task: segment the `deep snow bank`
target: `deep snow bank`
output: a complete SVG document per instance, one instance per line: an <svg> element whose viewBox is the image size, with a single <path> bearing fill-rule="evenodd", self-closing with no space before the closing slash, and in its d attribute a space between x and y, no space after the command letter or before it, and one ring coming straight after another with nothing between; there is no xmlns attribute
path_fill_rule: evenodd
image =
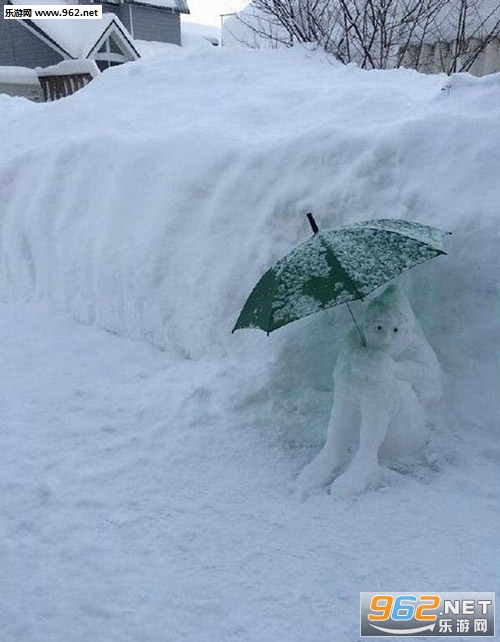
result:
<svg viewBox="0 0 500 642"><path fill-rule="evenodd" d="M268 338L257 332L229 334L248 292L269 264L311 233L303 213L311 209L322 227L374 217L403 217L453 230L449 255L414 270L405 278L414 309L450 377L453 414L465 426L469 423L491 426L499 362L493 346L498 346L498 204L500 200L500 74L480 80L459 77L447 88L444 76L423 76L411 71L369 72L333 64L320 55L295 51L171 50L167 55L108 71L77 95L50 105L29 105L24 101L0 100L1 293L4 298L47 299L72 312L78 319L171 351L172 357L211 358L226 355L241 359L264 358L278 365L254 382L254 393L267 400L268 375L273 379L273 395L286 410L288 437L308 424L322 426L331 397L330 375L338 337L350 323L344 309L336 309L298 323ZM306 385L308 395L295 394Z"/></svg>

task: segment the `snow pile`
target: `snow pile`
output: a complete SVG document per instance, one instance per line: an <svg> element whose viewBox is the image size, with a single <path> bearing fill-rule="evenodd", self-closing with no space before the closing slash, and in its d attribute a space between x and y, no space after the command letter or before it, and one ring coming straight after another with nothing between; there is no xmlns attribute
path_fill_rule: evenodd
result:
<svg viewBox="0 0 500 642"><path fill-rule="evenodd" d="M194 23L187 23L186 28L183 23L181 34L181 45L183 49L187 48L192 49L208 48L218 45L219 41L218 37L213 35L219 30L208 26L200 25L200 30L190 28L193 26L198 26ZM179 45L163 42L139 40L134 40L134 46L139 53L142 59L168 55L171 50L179 47Z"/></svg>
<svg viewBox="0 0 500 642"><path fill-rule="evenodd" d="M297 51L262 52L171 48L164 55L108 70L72 97L44 105L0 99L0 241L0 294L7 304L1 319L4 353L1 370L5 438L0 465L0 488L6 519L0 566L6 598L0 597L0 620L12 640L63 642L71 630L75 642L89 638L156 641L168 630L172 640L212 640L316 642L357 639L359 590L439 589L494 590L499 578L492 561L498 551L495 483L498 475L499 288L498 221L500 146L500 75L483 79L428 77L409 71L367 72L330 63L323 55ZM332 401L332 370L343 334L353 326L345 307L324 311L265 336L257 331L230 332L247 296L267 267L310 235L307 212L313 212L321 228L368 219L401 217L450 230L448 254L414 268L401 279L417 317L445 372L445 397L437 427L438 470L396 476L384 487L350 503L324 493L303 504L288 493L288 484L322 445ZM84 327L11 302L20 299L55 306L96 327ZM137 344L99 331L102 327ZM364 303L352 305L360 317Z"/></svg>
<svg viewBox="0 0 500 642"><path fill-rule="evenodd" d="M495 222L499 188L494 170L500 154L497 98L500 90L500 76L442 92L444 77L425 77L407 70L369 73L328 63L323 57L292 52L174 51L168 55L114 69L68 100L3 120L2 199L2 290L5 296L42 297L61 304L82 320L153 344L178 355L198 357L235 353L243 346L267 352L314 331L329 335L323 329L346 315L338 309L267 340L255 335L228 336L243 301L267 266L310 234L304 212L313 211L322 227L369 218L402 217L453 230L449 257L414 270L409 278L417 311L443 358L467 349L474 355L495 332Z"/></svg>

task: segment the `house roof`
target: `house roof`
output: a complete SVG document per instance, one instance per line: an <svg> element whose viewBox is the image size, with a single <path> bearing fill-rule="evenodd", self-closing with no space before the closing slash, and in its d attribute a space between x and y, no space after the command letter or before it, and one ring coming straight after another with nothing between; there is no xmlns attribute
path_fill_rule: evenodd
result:
<svg viewBox="0 0 500 642"><path fill-rule="evenodd" d="M187 0L123 0L128 4L134 4L150 6L157 8L164 8L172 10L176 12L181 13L189 14L190 12L187 2Z"/></svg>
<svg viewBox="0 0 500 642"><path fill-rule="evenodd" d="M101 39L104 33L118 30L131 49L139 58L139 54L134 46L130 33L116 15L112 13L104 13L101 20L87 20L69 19L65 20L55 19L40 19L22 20L25 26L33 29L48 40L68 58L87 58ZM50 0L51 4L67 5L74 3L63 0ZM30 4L45 4L45 0L30 0ZM11 4L23 4L23 0L11 0Z"/></svg>

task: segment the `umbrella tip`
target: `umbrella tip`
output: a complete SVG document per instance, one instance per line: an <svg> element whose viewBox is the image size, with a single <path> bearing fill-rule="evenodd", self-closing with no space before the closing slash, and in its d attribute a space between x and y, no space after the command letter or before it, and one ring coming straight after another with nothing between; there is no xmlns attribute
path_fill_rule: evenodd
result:
<svg viewBox="0 0 500 642"><path fill-rule="evenodd" d="M318 225L317 224L312 214L310 212L306 214L306 215L308 219L314 235L316 235L319 231Z"/></svg>

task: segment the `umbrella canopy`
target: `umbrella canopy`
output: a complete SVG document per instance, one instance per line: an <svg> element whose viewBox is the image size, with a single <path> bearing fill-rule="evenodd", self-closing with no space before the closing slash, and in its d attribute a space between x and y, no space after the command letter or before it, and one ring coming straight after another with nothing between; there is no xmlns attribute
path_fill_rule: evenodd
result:
<svg viewBox="0 0 500 642"><path fill-rule="evenodd" d="M376 219L330 229L319 232L312 215L308 215L315 235L282 258L262 276L248 298L233 329L250 328L260 328L268 333L287 324L322 310L357 299L362 299L372 291L409 269L436 256L444 254L443 241L448 233L429 226L398 219Z"/></svg>

